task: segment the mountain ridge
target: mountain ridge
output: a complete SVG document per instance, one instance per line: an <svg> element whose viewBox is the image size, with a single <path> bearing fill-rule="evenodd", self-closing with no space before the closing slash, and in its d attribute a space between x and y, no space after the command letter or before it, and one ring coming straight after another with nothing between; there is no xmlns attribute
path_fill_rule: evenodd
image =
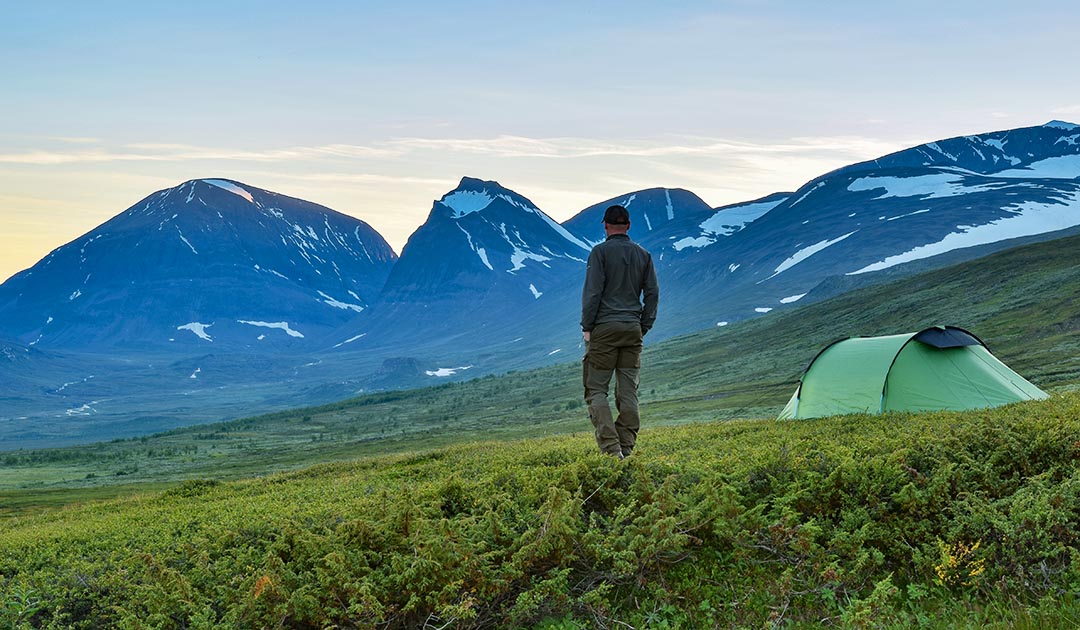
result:
<svg viewBox="0 0 1080 630"><path fill-rule="evenodd" d="M364 242L366 224L328 209L228 179L197 179L154 193L90 233L61 247L15 280L0 286L0 337L44 353L20 353L27 377L0 360L10 388L0 393L12 400L5 419L45 426L63 436L79 427L144 422L147 429L212 418L235 417L244 409L276 409L343 398L364 391L435 383L556 363L582 350L577 323L581 277L589 246L602 236L601 214L608 203L627 203L632 219L631 237L653 249L661 285L661 314L648 343L697 330L722 327L831 296L845 290L987 254L1021 240L1047 239L1080 227L1080 163L1069 171L1080 152L1080 126L1058 123L931 142L822 175L796 190L714 209L683 189L650 188L593 204L559 225L526 197L494 181L467 177L437 200L398 258L377 232ZM117 223L148 239L128 247L114 231ZM244 218L243 229L215 232L209 227ZM66 270L46 283L52 268Z"/></svg>

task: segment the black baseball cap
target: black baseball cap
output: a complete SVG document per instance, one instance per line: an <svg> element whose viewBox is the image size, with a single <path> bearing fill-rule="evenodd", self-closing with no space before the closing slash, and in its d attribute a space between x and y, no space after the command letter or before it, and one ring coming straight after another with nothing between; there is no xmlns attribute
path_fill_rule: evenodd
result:
<svg viewBox="0 0 1080 630"><path fill-rule="evenodd" d="M630 219L628 211L626 208L620 205L612 205L606 209L603 219L603 223L617 225L630 224Z"/></svg>

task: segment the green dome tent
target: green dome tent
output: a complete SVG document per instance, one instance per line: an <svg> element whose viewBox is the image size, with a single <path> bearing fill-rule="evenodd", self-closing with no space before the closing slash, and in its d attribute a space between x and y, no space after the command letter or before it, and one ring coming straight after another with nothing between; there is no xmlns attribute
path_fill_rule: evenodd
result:
<svg viewBox="0 0 1080 630"><path fill-rule="evenodd" d="M880 413L888 411L962 410L997 406L1017 401L1046 398L1047 394L1013 371L990 353L981 340L965 330L949 326L937 326L920 332L878 337L857 337L834 342L823 349L807 367L794 394L778 419L800 419L852 413Z"/></svg>

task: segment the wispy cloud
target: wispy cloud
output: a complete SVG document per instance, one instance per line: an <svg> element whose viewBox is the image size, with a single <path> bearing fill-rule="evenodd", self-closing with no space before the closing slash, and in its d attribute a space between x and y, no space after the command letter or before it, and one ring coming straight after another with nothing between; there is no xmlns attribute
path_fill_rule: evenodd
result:
<svg viewBox="0 0 1080 630"><path fill-rule="evenodd" d="M151 152L157 159L168 160L224 160L247 161L276 161L314 159L329 157L364 158L384 158L397 156L400 152L392 149L358 145L336 144L306 147L305 146L258 150L206 147L178 144L141 143L129 145L127 148Z"/></svg>
<svg viewBox="0 0 1080 630"><path fill-rule="evenodd" d="M260 150L238 149L171 144L140 143L127 145L119 149L96 148L83 150L57 151L40 150L0 154L0 163L35 165L48 165L136 161L172 161L176 162L213 160L247 162L309 161L331 158L363 159L390 158L400 155L400 149L341 144L307 147L294 147Z"/></svg>
<svg viewBox="0 0 1080 630"><path fill-rule="evenodd" d="M320 172L322 173L298 173L288 174L274 173L274 177L295 181L317 183L339 183L381 186L386 185L411 185L433 187L444 187L448 184L452 185L457 182L442 178L429 178L413 176L401 176L367 173Z"/></svg>
<svg viewBox="0 0 1080 630"><path fill-rule="evenodd" d="M486 139L437 139L409 138L392 140L391 145L417 150L430 150L454 153L467 153L510 158L541 158L568 159L592 157L643 157L650 158L670 156L729 156L735 154L773 154L835 151L870 157L898 149L900 143L853 136L792 138L788 141L775 143L755 143L704 137L676 137L668 139L652 139L633 142L615 142L586 138L531 138L505 135Z"/></svg>
<svg viewBox="0 0 1080 630"><path fill-rule="evenodd" d="M1052 114L1073 115L1080 115L1080 104L1075 105L1070 105L1058 107L1051 110Z"/></svg>
<svg viewBox="0 0 1080 630"><path fill-rule="evenodd" d="M101 142L101 138L87 137L72 137L58 136L50 138L56 141L73 144L97 144Z"/></svg>
<svg viewBox="0 0 1080 630"><path fill-rule="evenodd" d="M42 150L17 153L0 154L0 163L32 165L54 165L80 163L93 163L151 159L156 159L152 156L124 153L112 152L100 149L81 151L46 151Z"/></svg>
<svg viewBox="0 0 1080 630"><path fill-rule="evenodd" d="M909 145L899 142L859 136L798 137L776 142L751 142L719 138L688 136L673 136L622 141L574 137L534 138L520 136L503 135L489 138L394 138L369 145L337 144L256 149L194 146L185 144L151 143L131 144L115 149L105 147L65 150L34 150L19 152L0 153L0 163L44 166L69 164L137 161L168 162L219 161L249 163L291 162L315 164L322 162L379 160L390 161L435 155L519 159L572 160L599 158L661 159L670 158L701 158L751 162L765 158L830 156L858 160L879 156ZM418 183L432 183L427 178Z"/></svg>

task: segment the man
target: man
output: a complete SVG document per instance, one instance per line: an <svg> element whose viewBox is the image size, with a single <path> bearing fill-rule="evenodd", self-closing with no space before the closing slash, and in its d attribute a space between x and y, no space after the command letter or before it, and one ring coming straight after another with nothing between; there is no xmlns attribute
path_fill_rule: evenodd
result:
<svg viewBox="0 0 1080 630"><path fill-rule="evenodd" d="M603 219L607 239L593 248L589 256L582 296L582 313L581 326L585 343L583 366L584 394L600 451L622 459L633 451L640 424L637 397L642 339L654 324L657 312L659 289L651 254L629 239L630 218L627 209L619 204L606 209ZM618 417L614 420L608 401L608 390L613 373L616 378L615 395Z"/></svg>

